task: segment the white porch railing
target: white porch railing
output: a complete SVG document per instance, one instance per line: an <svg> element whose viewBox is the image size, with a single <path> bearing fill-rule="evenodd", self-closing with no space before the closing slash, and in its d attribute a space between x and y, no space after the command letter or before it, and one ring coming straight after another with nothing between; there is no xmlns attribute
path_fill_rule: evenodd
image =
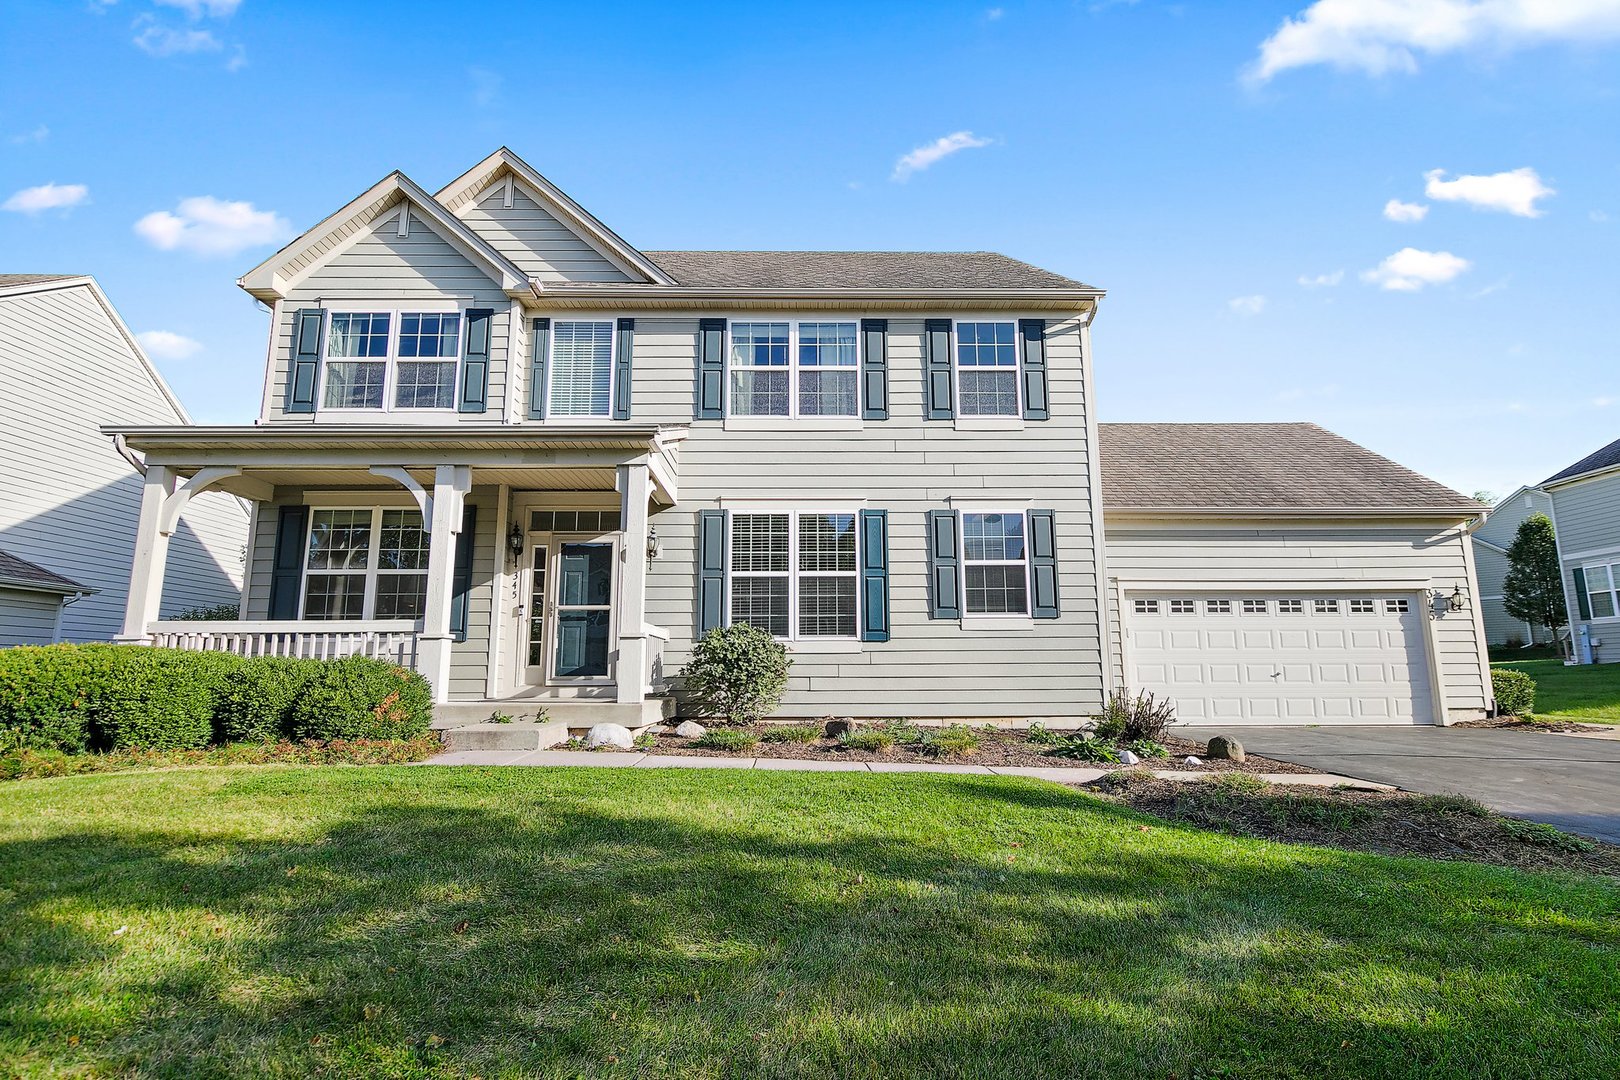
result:
<svg viewBox="0 0 1620 1080"><path fill-rule="evenodd" d="M277 656L316 659L336 659L356 654L381 659L415 670L417 664L419 625L411 620L379 621L313 621L161 621L148 624L148 634L151 645L194 651L221 651L243 656Z"/></svg>

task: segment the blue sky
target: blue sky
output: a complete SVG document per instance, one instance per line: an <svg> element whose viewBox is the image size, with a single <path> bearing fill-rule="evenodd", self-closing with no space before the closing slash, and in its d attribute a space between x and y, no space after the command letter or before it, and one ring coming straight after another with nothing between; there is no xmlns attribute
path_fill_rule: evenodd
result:
<svg viewBox="0 0 1620 1080"><path fill-rule="evenodd" d="M1565 0L1551 13L1528 0L1322 0L1318 3L1153 3L538 5L494 19L443 5L194 0L0 3L0 271L85 272L97 276L134 330L145 333L164 373L199 422L248 422L258 411L267 318L233 282L288 236L313 224L396 167L432 190L506 143L640 248L995 249L1109 289L1093 333L1104 420L1313 420L1461 489L1507 493L1620 436L1620 0ZM897 168L908 153L939 145L914 171Z"/></svg>

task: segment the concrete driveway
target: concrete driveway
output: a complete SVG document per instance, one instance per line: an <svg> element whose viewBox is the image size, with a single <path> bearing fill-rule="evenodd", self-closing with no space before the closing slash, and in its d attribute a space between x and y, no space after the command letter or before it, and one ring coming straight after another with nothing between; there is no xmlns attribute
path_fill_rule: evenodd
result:
<svg viewBox="0 0 1620 1080"><path fill-rule="evenodd" d="M1425 793L1459 793L1475 798L1505 814L1549 823L1564 830L1620 844L1620 740L1505 730L1429 727L1177 727L1173 733L1202 741L1216 733L1236 736L1248 752Z"/></svg>

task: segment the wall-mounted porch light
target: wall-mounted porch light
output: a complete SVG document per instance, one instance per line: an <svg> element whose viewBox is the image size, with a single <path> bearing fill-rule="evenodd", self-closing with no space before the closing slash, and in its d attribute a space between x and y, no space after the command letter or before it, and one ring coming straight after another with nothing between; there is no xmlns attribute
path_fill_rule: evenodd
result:
<svg viewBox="0 0 1620 1080"><path fill-rule="evenodd" d="M510 527L506 539L508 549L514 563L521 556L525 542L525 535L519 524L513 523Z"/></svg>
<svg viewBox="0 0 1620 1080"><path fill-rule="evenodd" d="M660 549L660 542L656 531L656 527L649 525L646 541L646 553L648 560L652 560L658 557Z"/></svg>

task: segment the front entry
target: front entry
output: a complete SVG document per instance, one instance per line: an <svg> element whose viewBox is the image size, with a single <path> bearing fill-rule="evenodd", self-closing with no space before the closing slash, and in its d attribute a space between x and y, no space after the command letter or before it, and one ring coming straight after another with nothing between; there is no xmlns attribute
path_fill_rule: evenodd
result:
<svg viewBox="0 0 1620 1080"><path fill-rule="evenodd" d="M524 681L531 686L607 682L612 674L614 610L614 574L617 546L615 537L560 534L531 534L524 574Z"/></svg>

